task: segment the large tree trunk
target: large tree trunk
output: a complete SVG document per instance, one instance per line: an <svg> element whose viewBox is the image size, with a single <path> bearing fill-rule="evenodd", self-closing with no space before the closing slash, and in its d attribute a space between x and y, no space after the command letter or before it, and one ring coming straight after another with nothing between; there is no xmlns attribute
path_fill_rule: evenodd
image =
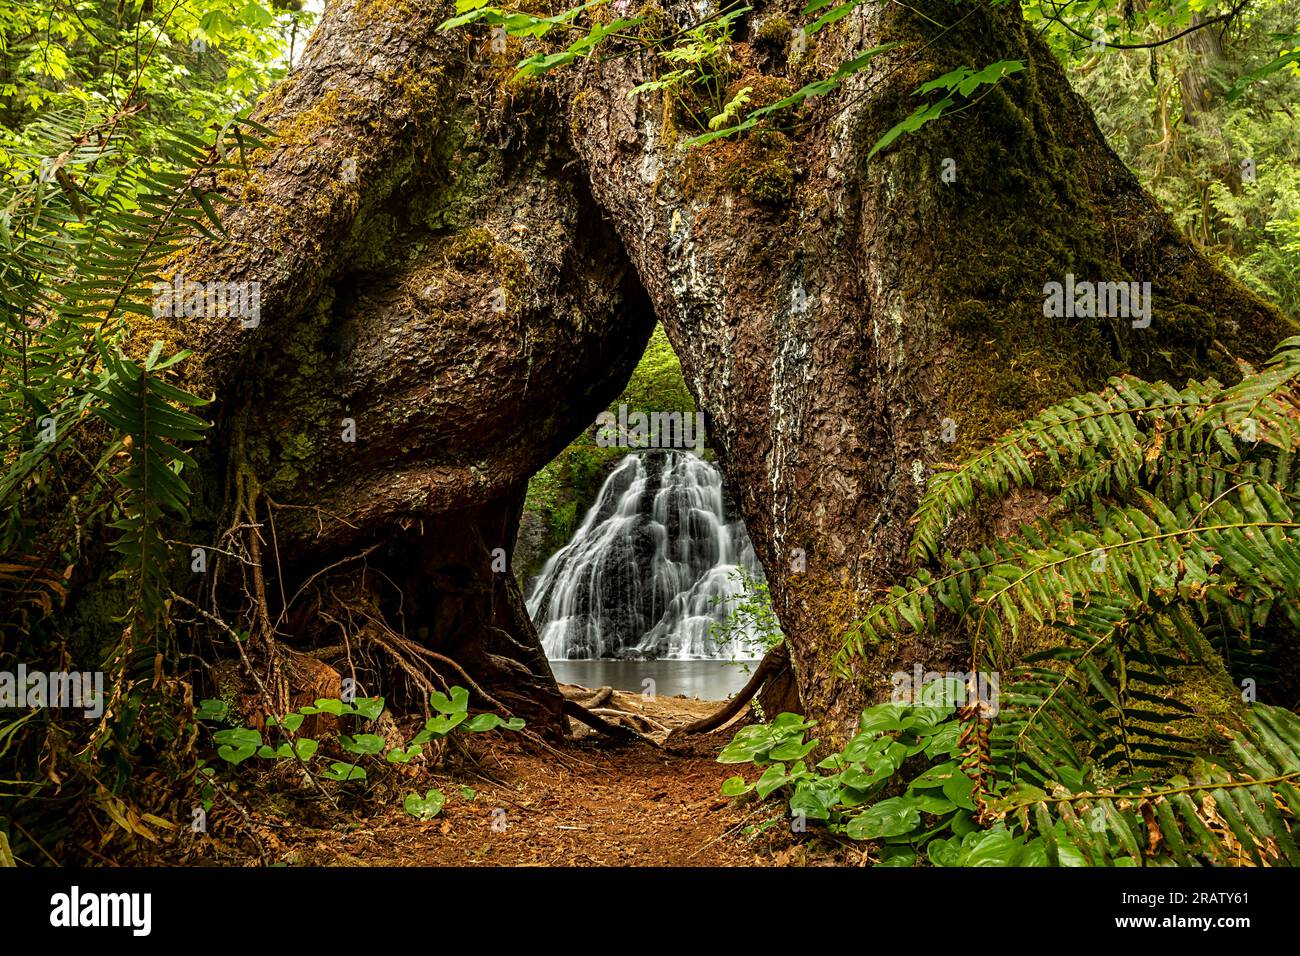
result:
<svg viewBox="0 0 1300 956"><path fill-rule="evenodd" d="M903 43L789 127L685 151L671 113L655 96L628 97L658 67L653 52L631 46L512 99L508 62L489 62L488 39L434 31L448 10L367 0L335 0L296 71L259 112L283 144L258 157L231 226L235 244L197 247L179 266L188 277L262 280L263 321L259 330L181 328L178 338L201 352L199 379L221 396L221 451L229 463L210 500L239 500L237 474L249 475L274 515L286 594L338 559L378 546L350 584L371 593L387 624L466 664L496 692L550 702L539 710L555 718L558 696L507 569L523 484L619 391L657 316L665 323L771 583L804 709L842 730L902 662L940 669L956 657L946 646L888 646L844 679L829 664L844 630L872 591L904 569L909 516L930 469L971 449L1036 408L1127 368L1149 376L1232 375L1234 357L1259 359L1283 333L1281 318L1219 273L1183 241L1111 151L1050 53L1008 4L869 5L818 35L808 61L739 46L736 88L749 85L769 100L871 45ZM919 103L911 91L940 72L1010 58L1028 65L976 104L867 162L871 144ZM1151 281L1155 312L1149 329L1122 319L1044 319L1043 282L1078 279ZM316 601L294 605L292 637L340 614L316 583ZM760 1L748 16L750 32L789 9ZM697 17L684 2L666 11L681 26ZM356 421L357 442L339 441L343 418ZM506 551L505 573L492 575L491 548Z"/></svg>
<svg viewBox="0 0 1300 956"><path fill-rule="evenodd" d="M261 106L256 117L278 134L270 149L254 154L249 176L228 176L222 186L242 202L226 222L231 243L198 243L176 266L186 280L259 281L262 319L256 329L206 318L180 320L170 334L198 354L189 366L192 384L216 392L218 429L207 449L208 542L229 551L225 528L255 523L265 581L214 590L218 612L236 614L246 591L267 637L282 642L344 644L347 664L387 653L403 659L395 669L415 691L472 680L483 692L475 703L496 702L554 732L562 728L562 702L509 568L526 480L569 442L624 386L653 329L653 314L616 236L600 215L576 166L554 98L544 93L515 102L497 86L511 71L502 64L470 65L487 47L434 30L446 11L342 0L331 4L299 67Z"/></svg>
<svg viewBox="0 0 1300 956"><path fill-rule="evenodd" d="M948 647L890 645L846 679L833 674L831 659L863 599L904 570L910 514L934 465L958 457L1051 401L1095 386L1120 369L1180 381L1197 372L1232 377L1235 358L1261 359L1284 333L1281 317L1217 271L1184 241L1106 144L1087 107L1069 87L1057 62L1012 5L925 3L865 5L817 38L818 74L880 43L903 42L789 129L683 151L659 101L628 92L649 77L650 58L632 56L588 65L570 102L576 136L598 200L609 210L678 352L725 472L740 490L746 525L764 564L786 633L804 709L844 728L900 665L942 670L955 661ZM1002 59L1022 59L1028 66L963 113L940 121L867 162L869 149L888 128L923 102L911 94L921 83L964 64L978 68ZM1151 281L1154 306L1150 328L1136 328L1126 319L1045 319L1043 286L1071 272L1081 279ZM788 68L741 51L744 70L729 89L781 90ZM786 8L759 2L751 17L750 35ZM694 8L682 3L675 19L688 23Z"/></svg>

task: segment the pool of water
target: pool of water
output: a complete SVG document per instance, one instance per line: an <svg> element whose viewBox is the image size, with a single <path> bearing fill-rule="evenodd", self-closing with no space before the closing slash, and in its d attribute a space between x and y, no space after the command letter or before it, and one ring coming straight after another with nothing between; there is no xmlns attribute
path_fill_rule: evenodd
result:
<svg viewBox="0 0 1300 956"><path fill-rule="evenodd" d="M717 660L552 660L550 664L558 681L593 688L608 685L617 690L640 693L649 691L662 696L685 696L703 700L724 700L743 688L758 661L736 662Z"/></svg>

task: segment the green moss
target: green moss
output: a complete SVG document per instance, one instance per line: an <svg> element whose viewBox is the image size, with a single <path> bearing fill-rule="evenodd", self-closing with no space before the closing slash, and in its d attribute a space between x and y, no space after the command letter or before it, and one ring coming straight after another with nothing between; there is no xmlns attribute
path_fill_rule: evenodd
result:
<svg viewBox="0 0 1300 956"><path fill-rule="evenodd" d="M461 271L474 271L485 266L491 262L497 246L496 238L488 230L481 228L470 228L454 236L446 247L446 258Z"/></svg>
<svg viewBox="0 0 1300 956"><path fill-rule="evenodd" d="M282 455L287 458L301 460L308 460L314 454L314 444L306 433L295 433L279 437Z"/></svg>
<svg viewBox="0 0 1300 956"><path fill-rule="evenodd" d="M636 34L640 39L658 44L677 31L672 20L663 8L656 4L648 3L639 8L632 16L641 20L636 30Z"/></svg>
<svg viewBox="0 0 1300 956"><path fill-rule="evenodd" d="M275 129L276 145L305 145L313 142L322 131L339 123L346 114L346 105L341 93L336 89L331 89L324 94L317 103L307 109L294 113L291 118L282 123Z"/></svg>
<svg viewBox="0 0 1300 956"><path fill-rule="evenodd" d="M793 197L794 183L793 173L783 160L774 160L751 170L743 182L742 189L757 202L774 207L788 204Z"/></svg>
<svg viewBox="0 0 1300 956"><path fill-rule="evenodd" d="M740 192L760 204L771 207L781 207L789 204L794 196L794 176L789 164L790 144L788 138L776 133L759 133L741 141L736 157L723 168L722 181L725 185Z"/></svg>
<svg viewBox="0 0 1300 956"><path fill-rule="evenodd" d="M746 110L755 110L769 106L789 96L794 91L792 86L786 78L750 73L731 83L725 96L728 101L742 88L749 88L749 101L746 105ZM781 126L789 115L788 111L782 110L769 115L767 122L776 127Z"/></svg>
<svg viewBox="0 0 1300 956"><path fill-rule="evenodd" d="M764 19L752 35L751 46L759 53L778 61L784 60L792 34L791 22L782 16L778 15Z"/></svg>
<svg viewBox="0 0 1300 956"><path fill-rule="evenodd" d="M369 0L369 2L358 4L355 14L358 25L365 26L380 20L403 20L417 18L428 15L428 11L419 0Z"/></svg>

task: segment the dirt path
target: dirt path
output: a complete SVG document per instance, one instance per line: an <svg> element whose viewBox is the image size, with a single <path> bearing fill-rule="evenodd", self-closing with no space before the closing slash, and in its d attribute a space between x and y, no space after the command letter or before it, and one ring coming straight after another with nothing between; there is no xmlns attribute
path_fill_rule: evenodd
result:
<svg viewBox="0 0 1300 956"><path fill-rule="evenodd" d="M258 828L274 861L291 865L440 866L747 866L789 862L779 824L753 837L751 828L780 814L777 805L739 804L720 795L721 783L737 770L716 762L717 751L729 741L735 728L661 749L643 742L619 743L578 730L581 735L553 752L528 751L498 739L475 766L424 780L421 785L436 786L448 797L444 809L433 820L421 823L403 810L400 788L369 807L325 814L303 814L280 800L280 812L265 804L257 812ZM670 728L711 712L718 704L681 698L644 699L632 694L614 694L613 705L642 712Z"/></svg>
<svg viewBox="0 0 1300 956"><path fill-rule="evenodd" d="M764 856L749 848L738 831L747 822L761 822L762 816L742 810L718 795L721 782L731 774L708 755L670 755L643 744L620 745L615 749L587 743L566 748L563 761L551 754L506 756L494 772L506 785L474 781L476 792L471 801L459 796L459 784L442 786L449 800L441 814L430 822L418 822L394 802L381 813L343 831L297 828L285 859L290 863L314 865L545 866L695 865L712 867L763 864Z"/></svg>

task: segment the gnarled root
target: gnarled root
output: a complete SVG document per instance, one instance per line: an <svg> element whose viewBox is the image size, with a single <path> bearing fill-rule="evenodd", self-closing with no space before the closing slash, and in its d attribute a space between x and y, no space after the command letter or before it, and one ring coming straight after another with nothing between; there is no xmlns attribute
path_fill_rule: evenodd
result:
<svg viewBox="0 0 1300 956"><path fill-rule="evenodd" d="M789 654L785 644L781 643L767 653L742 689L729 701L715 713L673 730L668 739L678 735L694 735L708 733L723 726L737 716L762 689L769 680L775 681L787 672L790 665Z"/></svg>

